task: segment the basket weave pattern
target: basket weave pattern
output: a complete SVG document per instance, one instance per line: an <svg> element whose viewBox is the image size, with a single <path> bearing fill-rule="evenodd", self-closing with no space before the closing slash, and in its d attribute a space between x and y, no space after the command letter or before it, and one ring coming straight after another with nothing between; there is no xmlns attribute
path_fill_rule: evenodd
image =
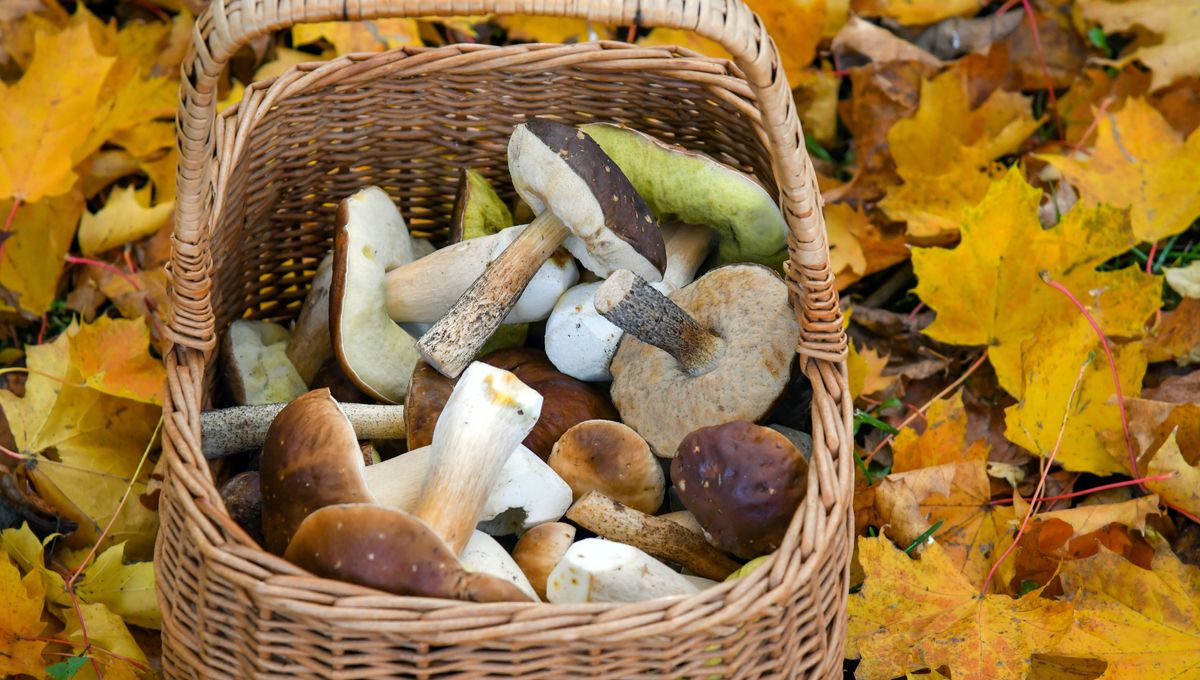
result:
<svg viewBox="0 0 1200 680"><path fill-rule="evenodd" d="M836 677L840 674L852 522L851 405L845 374L845 344L813 173L775 47L741 1L539 3L246 1L215 2L197 22L192 59L186 64L179 124L181 155L173 258L170 332L176 347L166 357L169 387L164 442L167 469L156 558L163 619L163 663L169 677L429 677L453 674L535 677L637 677ZM511 200L505 155L510 130L530 115L550 115L571 123L612 120L706 153L756 176L777 195L790 227L788 281L801 327L800 366L813 383L813 460L807 497L775 556L750 576L685 597L622 605L478 604L400 597L311 576L259 548L229 519L214 484L214 474L201 454L199 416L218 397L214 359L219 332L241 316L286 321L295 317L317 262L329 248L337 200L370 183L395 196L413 234L444 241L460 166L480 169ZM720 42L735 55L737 66L681 50L635 47L623 43L409 48L300 67L271 82L251 86L240 105L215 116L215 84L231 54L254 36L304 21L489 13L583 16L601 24L683 27Z"/></svg>

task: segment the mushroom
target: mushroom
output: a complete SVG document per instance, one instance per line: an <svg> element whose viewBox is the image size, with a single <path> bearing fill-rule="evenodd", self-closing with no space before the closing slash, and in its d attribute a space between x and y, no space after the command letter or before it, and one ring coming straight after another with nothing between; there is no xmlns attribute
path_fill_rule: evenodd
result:
<svg viewBox="0 0 1200 680"><path fill-rule="evenodd" d="M558 300L547 322L545 334L545 352L558 370L581 380L596 382L611 380L610 364L624 332L595 311L593 297L601 282L591 282L578 285L566 291ZM667 294L690 283L711 248L716 233L706 227L689 225L670 225L663 228L667 266L662 281L650 285Z"/></svg>
<svg viewBox="0 0 1200 680"><path fill-rule="evenodd" d="M427 323L437 321L489 267L528 227L524 225L507 228L496 233L477 237L447 246L425 257L387 272L386 313L397 323ZM504 325L546 320L559 296L578 280L578 269L569 254L558 250L538 268L504 320Z"/></svg>
<svg viewBox="0 0 1200 680"><path fill-rule="evenodd" d="M574 500L578 500L590 491L598 491L644 513L654 513L662 504L665 491L665 480L663 471L647 444L634 430L619 422L602 420L590 420L571 426L555 444L546 463L571 487Z"/></svg>
<svg viewBox="0 0 1200 680"><path fill-rule="evenodd" d="M325 361L308 382L310 389L329 388L333 397L341 403L368 403L372 401L370 397L361 391L358 387L345 373L336 357L331 357Z"/></svg>
<svg viewBox="0 0 1200 680"><path fill-rule="evenodd" d="M528 579L514 560L496 540L487 534L476 530L472 534L466 546L458 557L463 569L469 572L480 572L510 582L531 600L540 601L540 597L530 583Z"/></svg>
<svg viewBox="0 0 1200 680"><path fill-rule="evenodd" d="M694 533L701 536L705 535L704 530L697 521L692 513L684 510L666 513L658 516L662 519L673 522Z"/></svg>
<svg viewBox="0 0 1200 680"><path fill-rule="evenodd" d="M484 176L474 169L463 169L460 174L449 233L450 242L455 243L493 234L514 224L512 214Z"/></svg>
<svg viewBox="0 0 1200 680"><path fill-rule="evenodd" d="M678 495L687 509L692 513L716 546L744 559L751 559L773 551L778 548L799 505L806 496L807 460L786 436L772 429L743 421L701 428L688 435L680 445L679 454L671 463L671 477Z"/></svg>
<svg viewBox="0 0 1200 680"><path fill-rule="evenodd" d="M243 472L230 478L221 486L220 495L232 519L259 544L263 544L262 523L262 503L259 472L251 470Z"/></svg>
<svg viewBox="0 0 1200 680"><path fill-rule="evenodd" d="M329 296L333 273L333 253L329 252L320 262L315 272L311 287L302 305L300 313L292 328L286 351L288 357L305 383L312 386L315 375L326 361L334 356L329 329Z"/></svg>
<svg viewBox="0 0 1200 680"><path fill-rule="evenodd" d="M603 278L616 269L629 269L652 281L659 281L665 265L664 247L656 219L619 169L590 138L571 126L535 117L515 129L509 141L509 168L516 191L539 215L433 327L416 344L427 363L449 378L457 376L507 315L539 267L562 244L586 267Z"/></svg>
<svg viewBox="0 0 1200 680"><path fill-rule="evenodd" d="M342 201L338 207L329 307L330 330L332 346L347 376L367 394L380 401L403 403L412 369L419 357L412 337L389 318L384 305L387 272L415 260L412 245L404 220L387 194L377 187L367 187Z"/></svg>
<svg viewBox="0 0 1200 680"><path fill-rule="evenodd" d="M288 401L305 392L307 388L303 380L287 357L285 352L289 334L285 328L271 322L240 319L230 325L223 342L226 381L235 402L240 405L249 405Z"/></svg>
<svg viewBox="0 0 1200 680"><path fill-rule="evenodd" d="M702 589L708 583L687 578L635 547L594 537L577 542L570 547L552 571L546 587L546 599L553 603L620 602L636 602L662 597L692 594Z"/></svg>
<svg viewBox="0 0 1200 680"><path fill-rule="evenodd" d="M601 537L634 546L657 558L677 564L690 571L704 577L721 580L740 567L738 563L707 542L703 537L672 521L640 512L593 490L576 502L567 512L567 518Z"/></svg>
<svg viewBox="0 0 1200 680"><path fill-rule="evenodd" d="M576 534L576 529L572 525L560 522L552 522L533 527L522 535L513 549L512 558L527 578L536 593L542 600L546 600L546 585L551 572L573 542Z"/></svg>
<svg viewBox="0 0 1200 680"><path fill-rule="evenodd" d="M441 597L472 596L461 589L464 581L485 577L479 573L468 579L457 558L469 540L486 499L508 457L536 421L543 398L506 371L476 362L466 369L439 419L432 447L432 462L412 513L358 501L325 507L305 517L288 545L284 557L317 574L380 587L384 580L392 592ZM349 494L371 499L353 465L338 465L321 476L279 464L268 467L268 451L263 452L264 527L268 542L280 539L269 517L273 507L304 505L280 492L305 488L305 484L344 484ZM294 433L285 422L279 431L273 425L268 447ZM527 599L513 584L495 579L506 586L504 599ZM336 433L322 432L334 449L339 448ZM295 480L292 485L267 486L282 478ZM369 509L369 520L357 517L363 507ZM430 587L429 577L436 576L437 588ZM334 510L334 521L321 517ZM308 526L318 522L320 531Z"/></svg>
<svg viewBox="0 0 1200 680"><path fill-rule="evenodd" d="M337 402L324 390L315 390L290 403L274 420L261 457L262 487L267 506L264 524L269 550L281 549L305 515L319 507L346 502L372 502L411 511L416 507L424 481L434 463L434 447L423 447L372 465L365 465L355 430ZM478 519L488 531L499 534L511 533L560 518L572 501L570 489L543 461L519 444L506 460L480 506Z"/></svg>
<svg viewBox="0 0 1200 680"><path fill-rule="evenodd" d="M718 231L721 237L717 253L718 265L748 261L779 269L787 254L786 240L788 229L778 206L765 189L750 176L703 154L665 143L641 132L608 123L592 123L580 126L617 164L654 213L660 220L709 225Z"/></svg>
<svg viewBox="0 0 1200 680"><path fill-rule="evenodd" d="M482 358L483 362L511 371L521 380L546 397L539 421L523 443L545 461L549 456L553 446L567 429L580 422L595 419L616 420L617 412L604 390L557 372L540 350L528 348L509 348L494 352ZM454 383L423 362L419 362L413 373L406 408L408 443L411 448L423 446L430 442L436 420Z"/></svg>
<svg viewBox="0 0 1200 680"><path fill-rule="evenodd" d="M799 328L788 301L788 287L778 275L761 265L741 264L716 268L691 284L665 297L630 271L617 272L602 285L594 298L597 310L627 333L613 359L611 395L623 420L645 438L657 456L674 457L682 437L699 427L737 420L758 420L768 413L790 381Z"/></svg>
<svg viewBox="0 0 1200 680"><path fill-rule="evenodd" d="M285 408L289 407L289 403L273 403L204 411L201 415L201 429L202 451L206 459L215 460L233 453L260 449L267 440L267 433L274 420ZM352 432L359 439L403 439L405 435L404 406L349 403L342 403L337 406L351 424ZM311 392L294 400L291 404L311 396ZM318 388L317 392L329 392Z"/></svg>

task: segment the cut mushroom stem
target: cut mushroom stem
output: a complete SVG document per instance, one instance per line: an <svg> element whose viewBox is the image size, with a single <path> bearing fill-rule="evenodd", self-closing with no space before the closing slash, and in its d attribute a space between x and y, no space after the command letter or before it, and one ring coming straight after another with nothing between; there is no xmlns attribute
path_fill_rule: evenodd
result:
<svg viewBox="0 0 1200 680"><path fill-rule="evenodd" d="M722 580L742 566L707 542L699 535L670 520L645 514L595 491L585 495L567 511L567 518L603 538L631 545L659 559L675 563L696 574L716 580Z"/></svg>
<svg viewBox="0 0 1200 680"><path fill-rule="evenodd" d="M201 428L204 456L208 459L217 459L234 453L258 449L264 444L268 430L273 420L289 404L285 403L271 403L206 411L201 414ZM404 406L345 403L340 403L340 407L350 421L358 439L404 439L405 433Z"/></svg>
<svg viewBox="0 0 1200 680"><path fill-rule="evenodd" d="M546 600L546 588L549 575L572 544L576 534L576 528L572 525L560 522L551 522L534 527L522 535L513 549L512 557L540 598Z"/></svg>
<svg viewBox="0 0 1200 680"><path fill-rule="evenodd" d="M725 350L725 342L721 337L696 322L688 313L631 271L621 270L613 274L597 291L594 299L596 308L606 319L643 342L655 346L671 355L690 376L698 376L709 372L718 364Z"/></svg>
<svg viewBox="0 0 1200 680"><path fill-rule="evenodd" d="M602 539L585 539L572 545L551 573L546 588L547 599L553 603L620 602L637 602L660 597L686 595L700 591L705 586L676 572L666 565L635 547Z"/></svg>

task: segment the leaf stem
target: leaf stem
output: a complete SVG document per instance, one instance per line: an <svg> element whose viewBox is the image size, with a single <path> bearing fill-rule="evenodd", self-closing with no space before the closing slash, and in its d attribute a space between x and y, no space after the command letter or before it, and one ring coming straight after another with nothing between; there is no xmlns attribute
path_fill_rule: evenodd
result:
<svg viewBox="0 0 1200 680"><path fill-rule="evenodd" d="M134 290L140 292L141 288L136 278L111 264L93 259L75 256L69 254L64 257L68 263L92 266L108 271L113 274L122 277L132 286Z"/></svg>
<svg viewBox="0 0 1200 680"><path fill-rule="evenodd" d="M22 198L14 198L12 206L6 219L2 233L0 233L0 267L2 267L5 250L7 241L11 227L18 209L22 203Z"/></svg>
<svg viewBox="0 0 1200 680"><path fill-rule="evenodd" d="M1035 50L1044 79L1048 94L1054 123L1060 139L1065 139L1065 131L1060 118L1057 99L1050 75L1041 40L1036 18L1029 0L1019 0L1024 8L1034 42Z"/></svg>

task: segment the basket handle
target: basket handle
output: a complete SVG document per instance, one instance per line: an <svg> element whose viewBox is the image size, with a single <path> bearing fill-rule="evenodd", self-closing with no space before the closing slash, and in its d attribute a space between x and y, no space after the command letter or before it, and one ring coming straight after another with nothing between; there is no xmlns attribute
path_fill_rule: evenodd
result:
<svg viewBox="0 0 1200 680"><path fill-rule="evenodd" d="M759 18L740 0L215 0L195 22L192 45L184 62L176 136L180 151L171 282L183 294L174 297L170 331L174 342L206 352L215 345L214 320L209 298L211 262L195 262L206 257L206 217L213 203L214 177L209 176L214 149L217 82L230 58L254 37L301 23L364 20L393 17L465 16L492 13L571 17L609 25L636 25L689 30L724 46L752 88L767 136L783 214L790 228L788 265L795 305L802 310L799 353L807 357L832 361L844 359L846 348L838 299L830 266L819 190L778 51Z"/></svg>

